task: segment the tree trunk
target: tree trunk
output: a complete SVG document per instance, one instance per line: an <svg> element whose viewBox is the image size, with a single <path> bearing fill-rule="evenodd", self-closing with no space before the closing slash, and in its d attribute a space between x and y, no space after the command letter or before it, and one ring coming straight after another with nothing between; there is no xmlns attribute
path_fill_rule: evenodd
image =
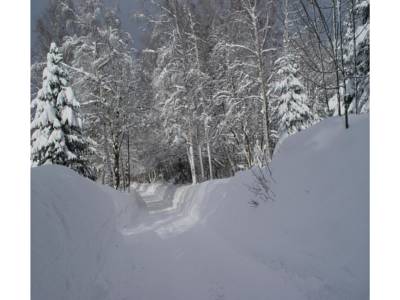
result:
<svg viewBox="0 0 400 300"><path fill-rule="evenodd" d="M193 140L192 131L190 128L189 133L189 138L187 148L187 153L190 167L192 179L192 184L197 184L197 180L195 166L194 154L193 147Z"/></svg>
<svg viewBox="0 0 400 300"><path fill-rule="evenodd" d="M267 86L266 78L264 75L264 66L262 54L262 46L260 43L258 34L259 34L256 17L252 17L252 21L254 40L254 46L256 50L257 54L258 75L258 79L261 84L261 90L262 106L263 116L262 120L263 126L263 137L265 149L265 160L268 164L271 158L271 153L269 139L269 118L268 113L269 107L268 109Z"/></svg>
<svg viewBox="0 0 400 300"><path fill-rule="evenodd" d="M354 71L353 69L354 86L354 90L355 110L355 114L358 114L358 95L357 91L358 87L357 68L357 60L356 41L356 33L355 14L355 5L354 0L351 0L352 7L352 11L351 13L352 17L353 43L353 65Z"/></svg>
<svg viewBox="0 0 400 300"><path fill-rule="evenodd" d="M208 160L209 168L209 179L212 180L213 178L212 161L211 150L209 138L209 135L208 122L206 118L204 125L205 125L205 135L207 151Z"/></svg>
<svg viewBox="0 0 400 300"><path fill-rule="evenodd" d="M340 11L341 5L341 0L336 0L337 2L338 15L339 27L340 47L341 60L342 70L342 78L344 91L344 95L347 95L347 90L346 79L347 77L345 71L344 57L343 48L343 35L342 20L341 9ZM349 128L348 110L349 108L350 103L344 103L345 107L345 125L346 129ZM344 98L345 102L346 98Z"/></svg>
<svg viewBox="0 0 400 300"><path fill-rule="evenodd" d="M235 174L235 165L229 153L229 149L227 149L225 150L230 166L231 172L231 176L234 176Z"/></svg>
<svg viewBox="0 0 400 300"><path fill-rule="evenodd" d="M131 178L131 172L130 167L131 169L130 162L130 144L129 131L128 129L127 140L127 164L128 180L128 192L130 192Z"/></svg>
<svg viewBox="0 0 400 300"><path fill-rule="evenodd" d="M333 44L333 51L335 67L336 79L336 83L337 87L336 89L338 105L338 115L341 116L341 107L340 86L339 66L338 59L338 38L337 17L337 0L332 0L333 8L333 35L334 33L333 39L334 37Z"/></svg>
<svg viewBox="0 0 400 300"><path fill-rule="evenodd" d="M321 48L321 44L319 42L318 45L319 53L320 57L320 61L322 70L322 80L324 91L325 103L327 108L327 112L329 112L330 111L328 94L327 91L326 81L325 74L325 67L322 50Z"/></svg>
<svg viewBox="0 0 400 300"><path fill-rule="evenodd" d="M105 154L104 165L104 171L105 173L108 169L109 177L108 179L107 176L105 176L106 182L108 185L113 186L112 185L114 181L113 173L112 169L110 156L109 152L107 136L107 131L106 124L104 121L104 127L103 131L104 139L104 150Z"/></svg>
<svg viewBox="0 0 400 300"><path fill-rule="evenodd" d="M209 177L211 181L213 178L212 160L210 145L209 141L207 141L207 151L209 167Z"/></svg>
<svg viewBox="0 0 400 300"><path fill-rule="evenodd" d="M244 140L245 144L243 145L245 154L246 154L247 164L248 164L248 168L251 168L252 166L253 159L252 154L252 152L250 140L245 129L246 128L242 128L244 137Z"/></svg>
<svg viewBox="0 0 400 300"><path fill-rule="evenodd" d="M124 192L126 189L125 171L123 155L121 155L120 158L120 166L121 170L122 184L122 188Z"/></svg>
<svg viewBox="0 0 400 300"><path fill-rule="evenodd" d="M120 155L119 148L118 144L114 143L113 147L114 163L114 174L115 184L114 188L118 190L120 185L120 172L119 161Z"/></svg>
<svg viewBox="0 0 400 300"><path fill-rule="evenodd" d="M202 149L200 141L198 144L198 150L200 166L201 176L200 181L203 181L205 177L204 166L203 164Z"/></svg>

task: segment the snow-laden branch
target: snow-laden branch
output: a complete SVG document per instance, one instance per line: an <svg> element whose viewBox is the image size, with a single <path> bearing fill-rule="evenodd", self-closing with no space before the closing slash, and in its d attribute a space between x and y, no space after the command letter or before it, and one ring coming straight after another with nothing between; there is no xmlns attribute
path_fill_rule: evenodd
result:
<svg viewBox="0 0 400 300"><path fill-rule="evenodd" d="M226 43L225 45L228 47L233 48L237 48L241 49L246 50L254 55L257 55L257 52L250 48L247 48L249 47L243 45L237 44Z"/></svg>
<svg viewBox="0 0 400 300"><path fill-rule="evenodd" d="M275 48L267 48L269 49L265 49L261 51L262 54L274 51L278 50Z"/></svg>
<svg viewBox="0 0 400 300"><path fill-rule="evenodd" d="M95 75L95 74L87 72L88 71L84 71L81 67L80 69L76 68L64 63L61 63L61 65L69 69L82 74L90 78L95 81L98 81L98 79Z"/></svg>

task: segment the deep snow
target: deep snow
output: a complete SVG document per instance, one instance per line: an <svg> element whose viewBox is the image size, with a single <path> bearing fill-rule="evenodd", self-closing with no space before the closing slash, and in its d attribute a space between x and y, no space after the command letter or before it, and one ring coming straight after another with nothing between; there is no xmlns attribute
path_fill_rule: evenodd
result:
<svg viewBox="0 0 400 300"><path fill-rule="evenodd" d="M351 130L343 129L343 120L338 118L329 119L286 139L276 152L271 167L273 179L270 183L276 201L262 202L255 208L247 203L256 196L248 189L255 181L250 171L241 172L232 178L205 182L194 186L148 185L133 185L132 194L123 194L85 179L68 169L58 166L47 166L32 169L32 300L61 299L172 299L341 299L369 299L369 115L350 118Z"/></svg>

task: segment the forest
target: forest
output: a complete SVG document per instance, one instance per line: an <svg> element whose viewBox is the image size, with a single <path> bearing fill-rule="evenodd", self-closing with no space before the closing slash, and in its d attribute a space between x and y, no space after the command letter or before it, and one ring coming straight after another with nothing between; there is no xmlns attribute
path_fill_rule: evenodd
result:
<svg viewBox="0 0 400 300"><path fill-rule="evenodd" d="M282 141L288 136L305 129L328 117L335 116L342 118L343 130L352 127L350 115L369 112L369 0L162 0L138 1L138 9L130 12L130 21L142 34L133 37L123 26L118 5L106 3L101 0L50 0L46 9L35 24L37 43L32 49L31 80L31 160L33 166L52 164L64 165L91 179L121 190L129 189L132 182L198 183L211 179L233 176L237 171L268 164Z"/></svg>
<svg viewBox="0 0 400 300"><path fill-rule="evenodd" d="M370 267L371 237L393 237L388 227L397 228L387 216L386 198L392 203L393 195L382 195L386 188L377 190L387 226L370 232L370 173L395 187L394 176L370 166L370 0L31 0L30 161L30 206L23 217L19 206L17 216L5 225L6 234L25 218L31 225L26 245L30 244L30 286L27 290L33 300L76 299L111 300L143 299L166 300L250 300L281 299L364 300L370 297L370 276L377 266ZM10 199L18 198L15 194L20 188L20 173L11 154L6 156L13 168L6 175L15 182ZM390 247L380 239L389 268L395 270L392 258L385 255ZM397 149L377 142L386 157ZM375 132L387 132L389 116L385 114L384 129ZM20 289L20 273L12 269L18 281L15 289ZM378 103L387 98L381 89ZM20 69L12 65L18 78ZM14 118L14 107L7 112Z"/></svg>

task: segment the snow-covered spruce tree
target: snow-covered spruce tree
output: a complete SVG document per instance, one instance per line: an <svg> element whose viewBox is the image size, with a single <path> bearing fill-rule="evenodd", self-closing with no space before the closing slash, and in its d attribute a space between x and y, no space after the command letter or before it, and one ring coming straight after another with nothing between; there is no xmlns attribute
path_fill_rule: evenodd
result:
<svg viewBox="0 0 400 300"><path fill-rule="evenodd" d="M36 110L35 115L31 123L32 136L31 137L31 157L33 166L38 166L48 164L57 164L67 166L75 170L84 176L91 177L91 173L83 154L88 150L88 142L83 136L81 131L82 123L79 113L79 105L70 86L68 86L68 71L62 66L63 59L55 43L51 43L50 50L47 56L47 65L43 72L43 83L34 102Z"/></svg>
<svg viewBox="0 0 400 300"><path fill-rule="evenodd" d="M272 77L274 81L270 82L271 92L273 117L273 121L276 125L279 136L286 134L292 134L298 131L306 128L312 123L313 117L312 112L307 103L307 98L305 88L301 82L299 77L298 68L293 55L287 53L275 61L275 71Z"/></svg>
<svg viewBox="0 0 400 300"><path fill-rule="evenodd" d="M302 83L296 61L296 57L289 48L289 23L287 3L286 1L285 26L283 45L283 55L274 62L274 71L271 77L270 90L272 101L272 122L275 124L279 137L289 134L289 135L306 128L311 125L314 118L312 111L308 104L308 100L305 87Z"/></svg>

